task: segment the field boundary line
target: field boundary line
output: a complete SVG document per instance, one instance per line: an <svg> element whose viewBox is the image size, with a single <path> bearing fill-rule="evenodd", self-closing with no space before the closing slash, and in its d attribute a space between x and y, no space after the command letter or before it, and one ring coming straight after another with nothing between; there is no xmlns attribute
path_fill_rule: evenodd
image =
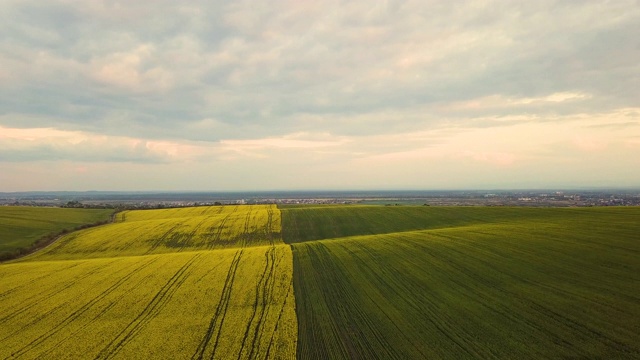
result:
<svg viewBox="0 0 640 360"><path fill-rule="evenodd" d="M440 235L439 232L451 230L462 230L466 228L481 228L487 226L510 226L510 224L494 223L487 222L489 223L477 224L472 224L450 227L442 227L436 228L401 231L381 233L356 235L347 236L332 238L327 238L302 241L290 244L292 245L303 244L318 242L348 241L352 240L367 241L371 238L376 238L386 236L392 236L416 234L420 234L431 235L431 233L437 233L433 235Z"/></svg>

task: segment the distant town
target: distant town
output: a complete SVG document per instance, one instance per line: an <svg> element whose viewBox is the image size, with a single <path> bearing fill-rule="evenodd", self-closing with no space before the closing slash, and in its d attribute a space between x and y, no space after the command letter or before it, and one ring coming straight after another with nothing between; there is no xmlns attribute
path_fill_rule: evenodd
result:
<svg viewBox="0 0 640 360"><path fill-rule="evenodd" d="M391 206L413 205L432 206L509 206L554 207L623 206L640 206L640 189L621 189L617 190L535 190L485 191L479 190L467 191L328 191L226 192L102 192L98 191L80 192L36 192L0 193L0 206L42 206L100 208L120 208L135 209L219 205L264 204L372 204Z"/></svg>

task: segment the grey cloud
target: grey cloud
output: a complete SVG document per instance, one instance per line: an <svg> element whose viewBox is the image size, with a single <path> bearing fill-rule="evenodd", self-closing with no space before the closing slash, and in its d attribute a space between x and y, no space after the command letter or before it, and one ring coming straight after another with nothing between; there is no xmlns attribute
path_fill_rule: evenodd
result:
<svg viewBox="0 0 640 360"><path fill-rule="evenodd" d="M359 133L378 134L437 126L485 115L504 116L532 112L541 116L606 110L637 105L639 12L634 2L584 3L553 1L540 3L480 2L457 3L412 1L373 4L369 2L298 4L279 2L259 4L252 2L215 3L193 2L180 4L170 1L124 3L89 1L85 2L17 2L5 4L7 31L0 43L0 60L13 67L8 81L0 83L0 111L4 114L40 115L36 117L3 116L0 124L18 127L48 126L130 136L218 141L222 139L264 137L311 129L350 136ZM588 101L469 110L443 110L442 104L496 95L535 97L563 91L584 92L594 96ZM112 63L112 79L119 75L132 86L109 83L95 74ZM151 69L168 76L164 87L149 78L131 79ZM221 126L208 129L196 126L205 119L216 119ZM140 46L149 46L148 54L129 59Z"/></svg>

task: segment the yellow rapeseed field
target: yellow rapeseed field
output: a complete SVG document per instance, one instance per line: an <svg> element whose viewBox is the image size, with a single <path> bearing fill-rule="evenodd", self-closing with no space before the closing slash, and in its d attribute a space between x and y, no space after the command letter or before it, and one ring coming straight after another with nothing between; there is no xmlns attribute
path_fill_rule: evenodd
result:
<svg viewBox="0 0 640 360"><path fill-rule="evenodd" d="M17 262L0 265L0 358L177 358L205 359L216 358L295 358L297 326L292 279L292 254L289 246L282 243L280 235L280 213L274 206L220 206L121 212L116 223L70 234L43 251Z"/></svg>
<svg viewBox="0 0 640 360"><path fill-rule="evenodd" d="M33 255L28 259L43 260L81 259L130 255L141 255L250 246L269 245L281 243L279 210L271 205L220 206L149 210L127 211L117 214L115 223L72 233L64 237L44 251Z"/></svg>

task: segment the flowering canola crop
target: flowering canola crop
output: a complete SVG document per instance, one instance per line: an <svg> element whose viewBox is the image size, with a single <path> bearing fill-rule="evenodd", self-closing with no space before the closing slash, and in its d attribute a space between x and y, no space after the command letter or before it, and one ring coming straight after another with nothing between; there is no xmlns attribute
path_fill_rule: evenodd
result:
<svg viewBox="0 0 640 360"><path fill-rule="evenodd" d="M297 331L292 285L292 256L290 248L281 242L279 212L273 205L260 206L225 206L125 212L119 214L116 223L70 234L43 251L20 261L0 266L0 344L0 358L190 358L194 359L227 358L295 358Z"/></svg>

